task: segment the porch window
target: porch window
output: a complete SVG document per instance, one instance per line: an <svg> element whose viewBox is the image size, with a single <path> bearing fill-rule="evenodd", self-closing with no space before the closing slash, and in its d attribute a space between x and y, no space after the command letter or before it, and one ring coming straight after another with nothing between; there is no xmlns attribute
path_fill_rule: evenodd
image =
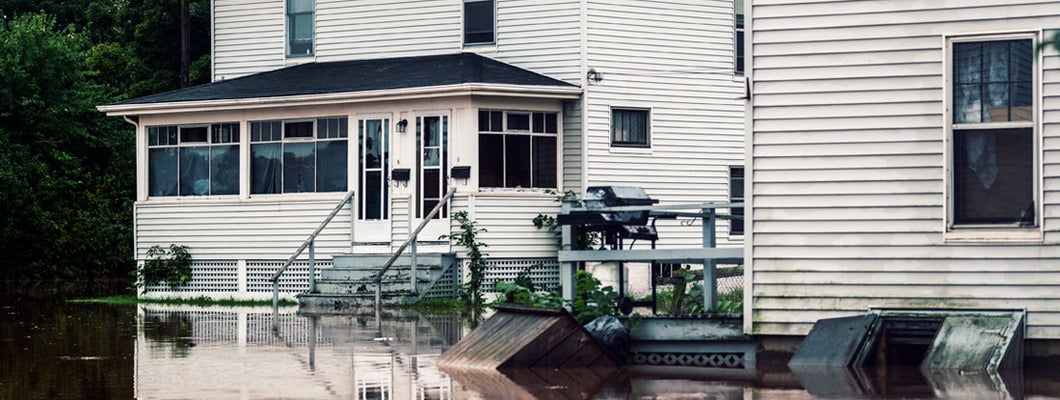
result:
<svg viewBox="0 0 1060 400"><path fill-rule="evenodd" d="M479 110L479 187L514 188L557 188L557 151L558 113Z"/></svg>
<svg viewBox="0 0 1060 400"><path fill-rule="evenodd" d="M388 180L387 182L389 159L389 119L368 119L358 121L358 125L360 164L360 208L359 220L381 220L388 219Z"/></svg>
<svg viewBox="0 0 1060 400"><path fill-rule="evenodd" d="M1039 159L1036 149L1036 111L1034 38L1025 36L972 41L956 40L951 41L952 58L951 85L952 96L951 153L951 204L950 227L971 226L1037 227L1036 174Z"/></svg>
<svg viewBox="0 0 1060 400"><path fill-rule="evenodd" d="M147 127L148 150L148 195L154 197L183 196L230 195L239 193L239 123L224 123L220 124L184 126L155 126Z"/></svg>
<svg viewBox="0 0 1060 400"><path fill-rule="evenodd" d="M736 203L740 202L744 202L744 190L745 186L744 173L744 166L729 166L729 192L730 202ZM730 212L732 216L741 218L739 219L730 219L729 236L737 236L744 235L744 221L742 218L744 215L744 207L732 208Z"/></svg>
<svg viewBox="0 0 1060 400"><path fill-rule="evenodd" d="M644 109L635 109L613 108L611 116L611 145L618 147L650 147L649 137L650 115L648 110Z"/></svg>
<svg viewBox="0 0 1060 400"><path fill-rule="evenodd" d="M313 55L314 22L314 0L287 0L287 14L288 56L309 56Z"/></svg>
<svg viewBox="0 0 1060 400"><path fill-rule="evenodd" d="M347 117L335 117L306 120L272 121L251 122L251 194L264 194L319 192L343 192L347 190L347 136Z"/></svg>
<svg viewBox="0 0 1060 400"><path fill-rule="evenodd" d="M495 20L494 16L495 8L495 2L492 0L464 0L464 44L472 44L493 43L495 40L494 36L495 32Z"/></svg>

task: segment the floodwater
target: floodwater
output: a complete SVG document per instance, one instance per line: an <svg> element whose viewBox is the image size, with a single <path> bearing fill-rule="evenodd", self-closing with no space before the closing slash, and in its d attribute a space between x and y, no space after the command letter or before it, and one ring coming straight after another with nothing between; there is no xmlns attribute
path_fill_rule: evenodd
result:
<svg viewBox="0 0 1060 400"><path fill-rule="evenodd" d="M758 369L667 368L636 365L619 370L586 370L446 371L435 364L436 357L469 331L458 317L389 311L382 316L299 316L294 308L282 308L274 318L271 307L235 308L145 305L125 306L63 302L59 297L41 295L40 290L0 291L0 399L249 399L270 398L303 399L775 399L806 398L1060 398L1060 370L1017 371L1005 374L921 373L914 368L892 368L880 371L824 370L791 371L761 362Z"/></svg>

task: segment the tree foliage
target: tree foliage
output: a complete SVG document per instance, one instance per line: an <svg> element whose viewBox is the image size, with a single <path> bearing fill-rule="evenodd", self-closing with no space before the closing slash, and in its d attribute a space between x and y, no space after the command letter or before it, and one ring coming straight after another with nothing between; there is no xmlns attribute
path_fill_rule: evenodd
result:
<svg viewBox="0 0 1060 400"><path fill-rule="evenodd" d="M0 265L5 279L65 279L128 278L134 269L132 253L132 202L135 196L135 131L118 118L106 117L94 107L123 99L178 88L180 67L179 0L0 0L0 197ZM193 59L205 56L205 72L192 73L202 82L209 79L209 0L191 0Z"/></svg>

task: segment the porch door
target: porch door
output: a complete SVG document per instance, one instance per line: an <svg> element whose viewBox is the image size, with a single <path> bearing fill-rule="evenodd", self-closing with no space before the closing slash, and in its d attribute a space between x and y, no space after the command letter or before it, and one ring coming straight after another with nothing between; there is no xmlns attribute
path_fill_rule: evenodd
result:
<svg viewBox="0 0 1060 400"><path fill-rule="evenodd" d="M355 242L378 244L389 243L391 239L390 212L390 195L388 182L390 155L390 118L364 118L357 121L358 143L357 160L357 200L354 232Z"/></svg>
<svg viewBox="0 0 1060 400"><path fill-rule="evenodd" d="M413 194L413 200L414 216L412 229L419 225L420 221L438 204L448 190L448 156L447 152L449 116L444 114L416 116L416 151L417 157L415 190ZM423 241L437 241L439 236L449 233L449 206L447 203L421 233L419 239Z"/></svg>

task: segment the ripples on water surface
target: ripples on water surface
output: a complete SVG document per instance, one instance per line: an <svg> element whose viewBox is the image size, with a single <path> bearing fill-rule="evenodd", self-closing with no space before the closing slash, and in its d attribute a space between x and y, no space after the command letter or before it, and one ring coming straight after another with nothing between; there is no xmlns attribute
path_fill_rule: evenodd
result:
<svg viewBox="0 0 1060 400"><path fill-rule="evenodd" d="M882 397L925 398L942 396L960 398L1060 398L1060 370L1029 370L1009 375L961 374L924 375L913 369L894 368L882 371L816 370L791 372L782 367L745 370L629 368L622 370L592 370L446 371L435 365L436 357L468 331L455 316L391 312L378 322L373 316L297 316L295 308L281 309L275 324L271 308L228 308L172 306L130 306L72 303L8 293L0 297L0 399L148 399L191 398L199 399L266 398L311 399L579 399L586 398L609 399L641 398L662 399L757 399Z"/></svg>

